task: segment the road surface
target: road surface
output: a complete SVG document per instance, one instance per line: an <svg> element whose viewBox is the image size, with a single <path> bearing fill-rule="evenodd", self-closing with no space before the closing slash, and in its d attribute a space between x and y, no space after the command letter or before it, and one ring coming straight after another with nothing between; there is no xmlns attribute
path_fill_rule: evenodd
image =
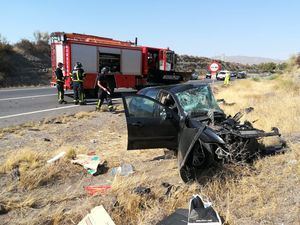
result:
<svg viewBox="0 0 300 225"><path fill-rule="evenodd" d="M73 100L71 96L66 95L65 100L69 103L60 105L57 101L57 92L56 88L44 87L33 87L29 88L10 88L0 89L0 128L8 127L10 126L19 125L26 122L33 121L40 121L46 118L52 118L63 115L68 115L76 113L82 111L90 111L95 110L96 99L88 99L88 104L83 106L75 105L72 102ZM113 99L113 103L121 103L120 98ZM72 93L71 91L66 93Z"/></svg>
<svg viewBox="0 0 300 225"><path fill-rule="evenodd" d="M88 103L84 106L75 105L74 106L72 96L67 94L72 94L72 91L68 91L65 99L69 103L60 105L57 101L57 92L56 88L46 87L29 87L27 88L6 88L0 89L0 128L23 124L23 123L33 121L40 121L46 118L49 119L64 115L68 115L83 111L91 111L95 110L96 99L88 99ZM198 82L211 83L211 79L199 81L201 80L188 81L193 83ZM114 98L113 101L114 104L121 103L121 98ZM132 89L121 89L116 92L132 92Z"/></svg>

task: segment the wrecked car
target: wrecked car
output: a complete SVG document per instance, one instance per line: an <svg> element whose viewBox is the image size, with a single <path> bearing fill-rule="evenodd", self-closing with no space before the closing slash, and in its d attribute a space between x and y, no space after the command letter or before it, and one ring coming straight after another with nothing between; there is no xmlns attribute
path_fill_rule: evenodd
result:
<svg viewBox="0 0 300 225"><path fill-rule="evenodd" d="M128 133L128 150L141 149L162 148L166 148L174 151L177 156L180 176L185 183L196 178L197 171L205 169L218 162L243 161L249 161L266 150L263 145L258 142L260 138L271 136L280 136L279 130L274 127L271 132L265 132L261 130L253 128L252 124L247 121L242 124L240 120L244 113L250 112L252 108L239 112L233 117L227 116L219 106L208 83L204 84L187 83L167 86L145 88L141 90L136 94L122 95L126 118Z"/></svg>

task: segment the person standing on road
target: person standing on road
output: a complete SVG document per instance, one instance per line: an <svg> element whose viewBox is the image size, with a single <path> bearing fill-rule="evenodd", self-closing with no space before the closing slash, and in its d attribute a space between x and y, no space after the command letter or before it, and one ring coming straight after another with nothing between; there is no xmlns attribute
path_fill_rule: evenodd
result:
<svg viewBox="0 0 300 225"><path fill-rule="evenodd" d="M57 67L55 71L56 77L56 85L58 92L58 100L59 104L65 103L64 104L68 103L64 100L64 89L65 77L63 75L63 70L62 72L63 67L63 63L59 62Z"/></svg>
<svg viewBox="0 0 300 225"><path fill-rule="evenodd" d="M105 68L102 68L101 73L98 75L97 80L97 84L99 88L98 93L98 99L96 109L96 111L100 111L102 105L105 99L108 105L108 108L110 112L113 112L113 106L112 101L110 97L111 92L108 86L107 76L108 72L109 71L107 67L103 67Z"/></svg>
<svg viewBox="0 0 300 225"><path fill-rule="evenodd" d="M86 104L85 99L83 84L85 76L85 73L83 69L82 68L82 64L79 62L77 62L75 66L73 72L72 70L71 77L73 86L74 96L74 102L77 106L78 102L81 106L82 105Z"/></svg>

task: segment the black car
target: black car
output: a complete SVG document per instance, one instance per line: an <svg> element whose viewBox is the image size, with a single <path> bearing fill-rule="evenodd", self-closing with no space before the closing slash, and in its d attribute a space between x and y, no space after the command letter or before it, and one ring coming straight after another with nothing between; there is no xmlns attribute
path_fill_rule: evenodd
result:
<svg viewBox="0 0 300 225"><path fill-rule="evenodd" d="M247 77L247 76L246 72L238 72L237 77L237 78L242 79Z"/></svg>
<svg viewBox="0 0 300 225"><path fill-rule="evenodd" d="M242 115L242 112L237 113L234 117L227 117L220 108L208 84L202 84L186 83L176 85L146 88L141 90L136 94L125 95L122 97L126 116L128 133L128 150L138 149L167 148L174 151L177 155L180 174L183 181L187 182L196 178L197 171L206 169L211 165L220 162L235 160L248 160L262 151L262 147L256 139L267 136L280 136L277 128L273 128L273 131L269 133L253 128L251 123L247 122L240 124L239 120Z"/></svg>

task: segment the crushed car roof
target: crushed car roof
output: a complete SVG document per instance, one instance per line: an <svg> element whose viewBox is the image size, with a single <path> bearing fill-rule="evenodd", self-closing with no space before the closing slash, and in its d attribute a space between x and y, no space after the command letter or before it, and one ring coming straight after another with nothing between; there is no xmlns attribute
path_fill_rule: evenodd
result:
<svg viewBox="0 0 300 225"><path fill-rule="evenodd" d="M152 87L148 87L141 90L156 90L154 89L162 90L160 89L166 90L172 93L176 93L180 92L193 88L209 86L211 85L207 82L200 83L198 82L187 82L185 83L178 84L174 85L158 86Z"/></svg>

